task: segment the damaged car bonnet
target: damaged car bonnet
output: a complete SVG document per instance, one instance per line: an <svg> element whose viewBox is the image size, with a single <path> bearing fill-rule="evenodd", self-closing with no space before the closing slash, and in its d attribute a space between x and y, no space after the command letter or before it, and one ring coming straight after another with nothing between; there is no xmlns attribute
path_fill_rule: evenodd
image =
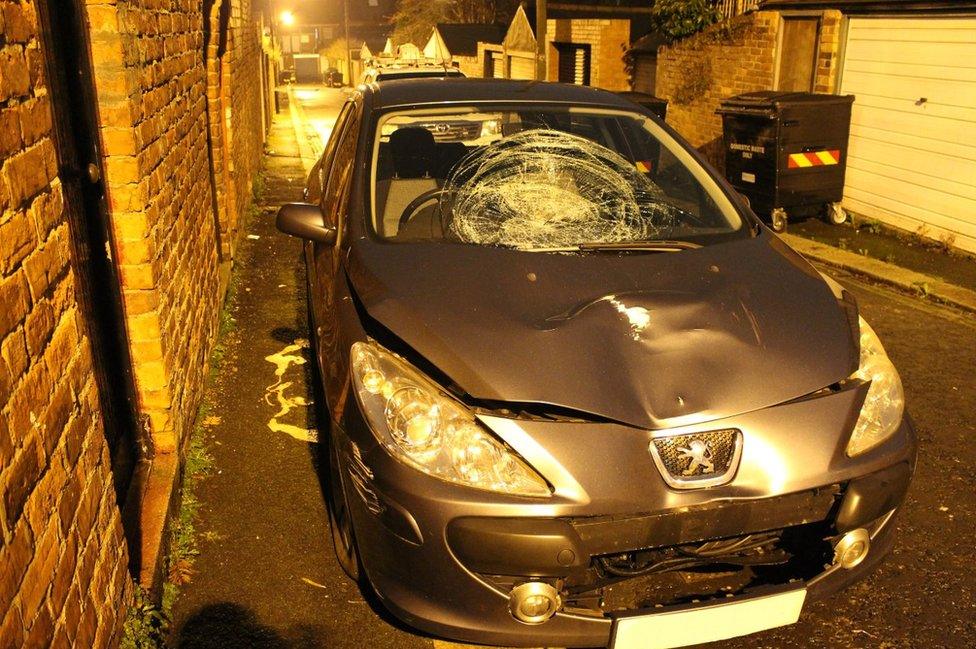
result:
<svg viewBox="0 0 976 649"><path fill-rule="evenodd" d="M545 404L567 408L643 427L658 428L721 418L790 400L826 387L848 376L857 358L847 318L832 292L805 263L776 240L764 237L676 254L631 256L541 255L497 248L417 244L397 247L368 245L357 248L349 262L352 283L369 314L473 398L489 401ZM795 301L782 301L783 292L804 297ZM744 256L752 260L746 266L736 261Z"/></svg>

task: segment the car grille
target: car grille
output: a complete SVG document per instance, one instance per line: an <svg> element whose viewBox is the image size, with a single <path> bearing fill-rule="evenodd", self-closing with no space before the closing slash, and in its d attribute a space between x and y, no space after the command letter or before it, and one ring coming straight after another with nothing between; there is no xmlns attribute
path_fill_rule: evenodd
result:
<svg viewBox="0 0 976 649"><path fill-rule="evenodd" d="M734 470L741 442L741 433L734 429L728 429L656 438L652 440L652 452L659 467L672 486L680 486L672 483L685 483L689 486L697 486L696 482L727 476Z"/></svg>

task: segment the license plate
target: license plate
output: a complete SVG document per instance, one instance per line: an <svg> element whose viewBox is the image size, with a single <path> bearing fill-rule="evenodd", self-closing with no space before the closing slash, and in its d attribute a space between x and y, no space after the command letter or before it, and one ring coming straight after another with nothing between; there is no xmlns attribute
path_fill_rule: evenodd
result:
<svg viewBox="0 0 976 649"><path fill-rule="evenodd" d="M794 623L798 620L806 595L806 589L793 589L770 594L753 596L715 604L708 604L648 614L638 614L617 618L614 625L610 648L615 649L667 649L727 639Z"/></svg>

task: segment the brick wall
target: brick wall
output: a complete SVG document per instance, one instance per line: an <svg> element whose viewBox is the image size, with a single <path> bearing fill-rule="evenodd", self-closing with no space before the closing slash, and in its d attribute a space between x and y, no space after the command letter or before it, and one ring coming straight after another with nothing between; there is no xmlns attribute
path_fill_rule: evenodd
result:
<svg viewBox="0 0 976 649"><path fill-rule="evenodd" d="M822 13L818 43L818 52L814 91L820 93L834 93L837 89L836 85L840 62L842 13L837 10L827 10Z"/></svg>
<svg viewBox="0 0 976 649"><path fill-rule="evenodd" d="M775 12L756 12L734 18L726 24L714 26L699 34L658 50L656 87L658 96L669 100L667 121L693 145L699 148L716 164L721 163L722 120L715 112L722 99L742 93L773 88L779 14Z"/></svg>
<svg viewBox="0 0 976 649"><path fill-rule="evenodd" d="M0 52L0 349L0 647L98 647L113 643L130 596L126 550L99 410L89 342L76 297L71 258L72 243L52 135L52 117L38 34L38 18L32 3L0 0L3 30Z"/></svg>
<svg viewBox="0 0 976 649"><path fill-rule="evenodd" d="M116 244L140 410L145 415L157 452L173 452L190 422L199 398L204 369L216 328L219 305L216 237L207 149L205 79L202 43L202 18L198 1L173 0L164 4L154 0L93 0L89 6L97 96L102 124L105 178Z"/></svg>
<svg viewBox="0 0 976 649"><path fill-rule="evenodd" d="M617 19L549 19L547 23L546 40L548 44L547 79L558 80L558 61L559 53L552 43L590 44L590 85L596 87L617 91L630 90L630 81L623 58L630 41L630 21Z"/></svg>
<svg viewBox="0 0 976 649"><path fill-rule="evenodd" d="M258 170L264 138L262 111L262 59L260 25L253 18L250 0L225 0L214 4L209 18L211 26L207 55L207 89L209 100L209 123L214 177L218 179L215 185L219 225L220 261L228 268L241 233L242 219L250 202L254 178ZM221 24L219 20L223 4L229 17L224 37L225 49L219 50Z"/></svg>

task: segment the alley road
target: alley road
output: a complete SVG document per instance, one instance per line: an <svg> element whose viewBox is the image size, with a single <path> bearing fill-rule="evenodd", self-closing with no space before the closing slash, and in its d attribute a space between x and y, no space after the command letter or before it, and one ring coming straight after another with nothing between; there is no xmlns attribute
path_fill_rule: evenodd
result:
<svg viewBox="0 0 976 649"><path fill-rule="evenodd" d="M451 646L404 629L344 577L332 553L320 471L319 445L313 442L315 419L305 404L313 398L303 341L306 337L305 283L299 242L276 234L270 209L252 223L243 250L231 313L237 325L228 338L224 367L209 395L208 431L216 468L199 488L201 541L197 572L177 602L172 642L176 647L215 647L402 648ZM976 542L976 500L971 472L976 465L976 395L973 373L976 368L976 325L971 317L844 276L838 278L857 296L863 313L879 333L904 379L910 411L917 424L921 448L916 478L900 519L896 550L871 578L828 600L808 606L797 625L724 645L728 647L971 647L976 636L976 575L971 558ZM275 124L268 160L268 207L300 198L303 172L286 112ZM304 134L322 137L345 95L339 90L324 89L296 95L311 126Z"/></svg>

